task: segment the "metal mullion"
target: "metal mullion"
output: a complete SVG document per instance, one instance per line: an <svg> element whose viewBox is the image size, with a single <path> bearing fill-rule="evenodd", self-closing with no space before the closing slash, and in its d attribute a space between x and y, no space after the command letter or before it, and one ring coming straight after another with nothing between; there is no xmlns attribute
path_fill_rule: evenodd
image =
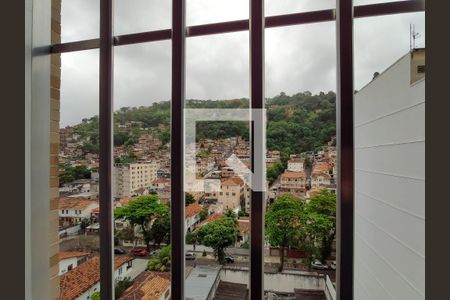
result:
<svg viewBox="0 0 450 300"><path fill-rule="evenodd" d="M260 109L257 111L252 111L251 150L251 164L253 172L264 170L264 161L265 153L262 155L254 155L257 148L261 153L264 148L263 141L265 137L257 138L257 135L264 135L264 125L262 115L262 110L264 107L264 62L264 0L250 0L250 68L251 88L250 101L252 109ZM259 300L264 298L264 211L264 191L256 191L252 189L251 195L250 216L251 223L250 238L250 281L249 288L251 300ZM259 185L252 181L252 185Z"/></svg>
<svg viewBox="0 0 450 300"><path fill-rule="evenodd" d="M185 100L185 0L173 0L172 5L172 88L171 111L171 219L171 244L172 248L171 257L171 299L178 300L184 300L185 259L184 252L184 209L185 205L184 192L184 115L183 115Z"/></svg>
<svg viewBox="0 0 450 300"><path fill-rule="evenodd" d="M113 0L100 0L100 46L99 72L100 76L99 83L99 130L100 152L99 179L100 229L100 292L102 300L113 300L114 298L113 230L112 226L113 220L112 195L112 144L113 98Z"/></svg>
<svg viewBox="0 0 450 300"><path fill-rule="evenodd" d="M115 46L127 45L141 43L158 41L171 39L171 30L169 29L163 29L165 30L160 30L148 32L146 32L116 36L114 40Z"/></svg>
<svg viewBox="0 0 450 300"><path fill-rule="evenodd" d="M425 0L412 0L408 1L399 1L386 3L374 4L362 5L354 7L354 17L357 18L378 16L394 14L415 12L424 11L425 9Z"/></svg>
<svg viewBox="0 0 450 300"><path fill-rule="evenodd" d="M353 101L354 88L353 77L353 5L352 0L337 0L336 5L337 61L337 99L336 103L337 107L336 112L337 143L338 157L337 162L338 172L337 195L337 293L338 299L353 299L353 281L354 277L353 270L354 234L354 136Z"/></svg>
<svg viewBox="0 0 450 300"><path fill-rule="evenodd" d="M410 0L408 1L399 1L395 2L364 5L354 7L354 18L370 17L404 13L419 12L425 10L425 0ZM331 21L335 20L335 9L328 9L325 10L297 13L266 17L266 28L270 28L297 25ZM191 26L186 28L186 37L190 37L244 31L249 30L249 20L239 20L233 21ZM156 41L167 40L171 39L170 29L121 35L114 38L114 45L116 46ZM92 39L90 40L78 41L52 45L50 49L50 53L60 53L93 49L99 48L99 39Z"/></svg>

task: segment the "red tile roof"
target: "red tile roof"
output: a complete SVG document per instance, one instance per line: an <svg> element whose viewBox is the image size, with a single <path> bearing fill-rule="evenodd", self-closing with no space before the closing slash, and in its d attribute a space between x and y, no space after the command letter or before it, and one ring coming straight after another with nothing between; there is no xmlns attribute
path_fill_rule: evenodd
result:
<svg viewBox="0 0 450 300"><path fill-rule="evenodd" d="M159 179L155 179L152 183L154 184L169 183L170 181L170 179L166 178L157 178Z"/></svg>
<svg viewBox="0 0 450 300"><path fill-rule="evenodd" d="M93 200L89 200L85 198L69 198L65 197L63 198L59 198L59 209L66 209L83 210L93 204L98 204L98 200L97 199Z"/></svg>
<svg viewBox="0 0 450 300"><path fill-rule="evenodd" d="M313 197L326 188L314 188L308 191L307 192L307 193L309 197Z"/></svg>
<svg viewBox="0 0 450 300"><path fill-rule="evenodd" d="M136 277L132 285L125 291L120 300L158 300L170 287L170 272L154 272L144 271Z"/></svg>
<svg viewBox="0 0 450 300"><path fill-rule="evenodd" d="M329 163L325 162L317 162L317 163L313 165L313 173L326 172L327 172L332 169L332 167Z"/></svg>
<svg viewBox="0 0 450 300"><path fill-rule="evenodd" d="M185 217L186 219L190 217L194 216L199 213L203 210L203 207L200 205L196 203L193 203L189 205L185 208Z"/></svg>
<svg viewBox="0 0 450 300"><path fill-rule="evenodd" d="M66 273L60 276L60 300L71 300L75 299L97 283L100 279L100 258L97 256L88 260L77 267ZM124 264L133 259L133 257L125 256L117 256L114 258L115 262L115 269L117 269Z"/></svg>
<svg viewBox="0 0 450 300"><path fill-rule="evenodd" d="M286 172L282 174L282 178L305 178L305 173L303 172Z"/></svg>
<svg viewBox="0 0 450 300"><path fill-rule="evenodd" d="M240 177L236 176L232 176L234 177L230 177L221 182L221 185L224 186L236 186L243 185L244 182L243 181Z"/></svg>
<svg viewBox="0 0 450 300"><path fill-rule="evenodd" d="M311 176L313 178L318 178L320 176L330 179L328 178L332 178L331 177L329 174L325 173L321 173L314 171Z"/></svg>
<svg viewBox="0 0 450 300"><path fill-rule="evenodd" d="M60 251L59 254L59 258L60 260L77 257L82 257L87 256L91 253L85 252L81 252L77 251L69 252Z"/></svg>

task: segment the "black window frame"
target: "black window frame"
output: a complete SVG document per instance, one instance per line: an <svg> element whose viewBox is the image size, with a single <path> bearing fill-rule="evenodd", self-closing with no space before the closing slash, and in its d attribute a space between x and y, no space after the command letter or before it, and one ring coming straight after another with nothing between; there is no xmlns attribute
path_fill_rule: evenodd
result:
<svg viewBox="0 0 450 300"><path fill-rule="evenodd" d="M171 218L172 262L171 278L171 298L176 300L185 298L184 237L184 214L183 167L184 161L183 112L185 101L185 40L189 37L244 31L250 31L251 108L264 108L264 34L265 28L279 27L323 22L336 21L337 81L337 147L338 151L337 164L337 295L337 299L353 299L354 175L353 108L353 18L370 17L413 12L423 12L425 8L425 0L412 0L354 6L352 0L336 0L336 9L331 9L264 17L264 0L250 0L250 19L185 27L185 0L172 0L172 29L168 29L113 36L113 0L100 0L100 38L50 45L48 54L56 54L100 48L99 131L100 145L99 190L100 214L100 287L101 299L108 300L114 299L113 228L112 185L113 81L113 50L115 46L127 45L172 39L171 153ZM262 299L264 294L263 285L264 193L252 191L251 198L250 277L250 300ZM252 127L252 134L260 134L261 130ZM256 146L252 138L251 149ZM252 150L252 165L255 163Z"/></svg>

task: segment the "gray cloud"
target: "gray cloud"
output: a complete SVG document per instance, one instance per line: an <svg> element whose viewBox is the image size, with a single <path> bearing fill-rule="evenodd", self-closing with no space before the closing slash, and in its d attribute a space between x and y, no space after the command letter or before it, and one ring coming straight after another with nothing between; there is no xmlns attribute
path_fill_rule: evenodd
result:
<svg viewBox="0 0 450 300"><path fill-rule="evenodd" d="M266 96L271 97L283 91L289 94L307 90L314 92L336 90L336 42L334 21L324 23L266 29L266 73ZM249 97L249 36L248 31L228 34L189 38L186 45L186 98L209 99L221 99ZM151 105L154 101L170 100L171 62L171 41L115 47L114 81L115 109L125 106ZM384 70L409 50L409 24L413 23L422 36L417 42L417 46L424 46L424 13L415 13L355 20L354 44L355 68L355 88L359 89L371 79L374 72ZM61 120L61 125L76 124L82 119L98 113L98 49L62 55ZM121 34L169 28L171 24L171 1L141 0L115 0L115 34ZM62 38L64 42L99 37L99 1L86 0L62 1ZM248 18L249 10L248 0L189 0L187 4L187 24L192 25ZM335 8L335 0L266 0L266 15L272 15L330 8ZM384 2L379 0L356 0L354 5Z"/></svg>

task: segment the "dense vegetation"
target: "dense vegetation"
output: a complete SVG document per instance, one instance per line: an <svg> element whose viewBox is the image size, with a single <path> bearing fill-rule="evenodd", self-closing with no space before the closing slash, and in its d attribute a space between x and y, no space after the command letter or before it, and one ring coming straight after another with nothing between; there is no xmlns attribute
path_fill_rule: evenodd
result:
<svg viewBox="0 0 450 300"><path fill-rule="evenodd" d="M313 150L325 144L335 133L335 93L331 92L312 95L309 91L289 96L284 93L266 100L268 125L267 130L267 149L272 150L278 150L282 152L283 162L289 154ZM115 126L114 131L114 144L128 146L134 144L143 133L154 133L166 144L170 138L170 102L166 101L156 103L146 107L123 107L114 113ZM240 135L248 139L248 125L244 122L198 122L197 127L197 137L214 139L230 137ZM84 143L83 150L95 152L98 148L98 115L88 119L83 119L82 123L75 127L75 132L79 134ZM233 100L188 100L186 107L191 108L249 108L249 99L235 99ZM134 122L129 128L120 128L117 126L128 122Z"/></svg>
<svg viewBox="0 0 450 300"><path fill-rule="evenodd" d="M324 189L312 198L305 204L297 198L290 194L283 194L278 197L268 210L265 216L265 233L267 241L273 246L279 247L281 254L281 262L279 268L280 273L284 268L284 249L291 248L303 250L305 254L304 264L310 269L313 259L320 259L324 262L331 253L331 248L335 234L336 225L335 221L336 209L336 194Z"/></svg>

